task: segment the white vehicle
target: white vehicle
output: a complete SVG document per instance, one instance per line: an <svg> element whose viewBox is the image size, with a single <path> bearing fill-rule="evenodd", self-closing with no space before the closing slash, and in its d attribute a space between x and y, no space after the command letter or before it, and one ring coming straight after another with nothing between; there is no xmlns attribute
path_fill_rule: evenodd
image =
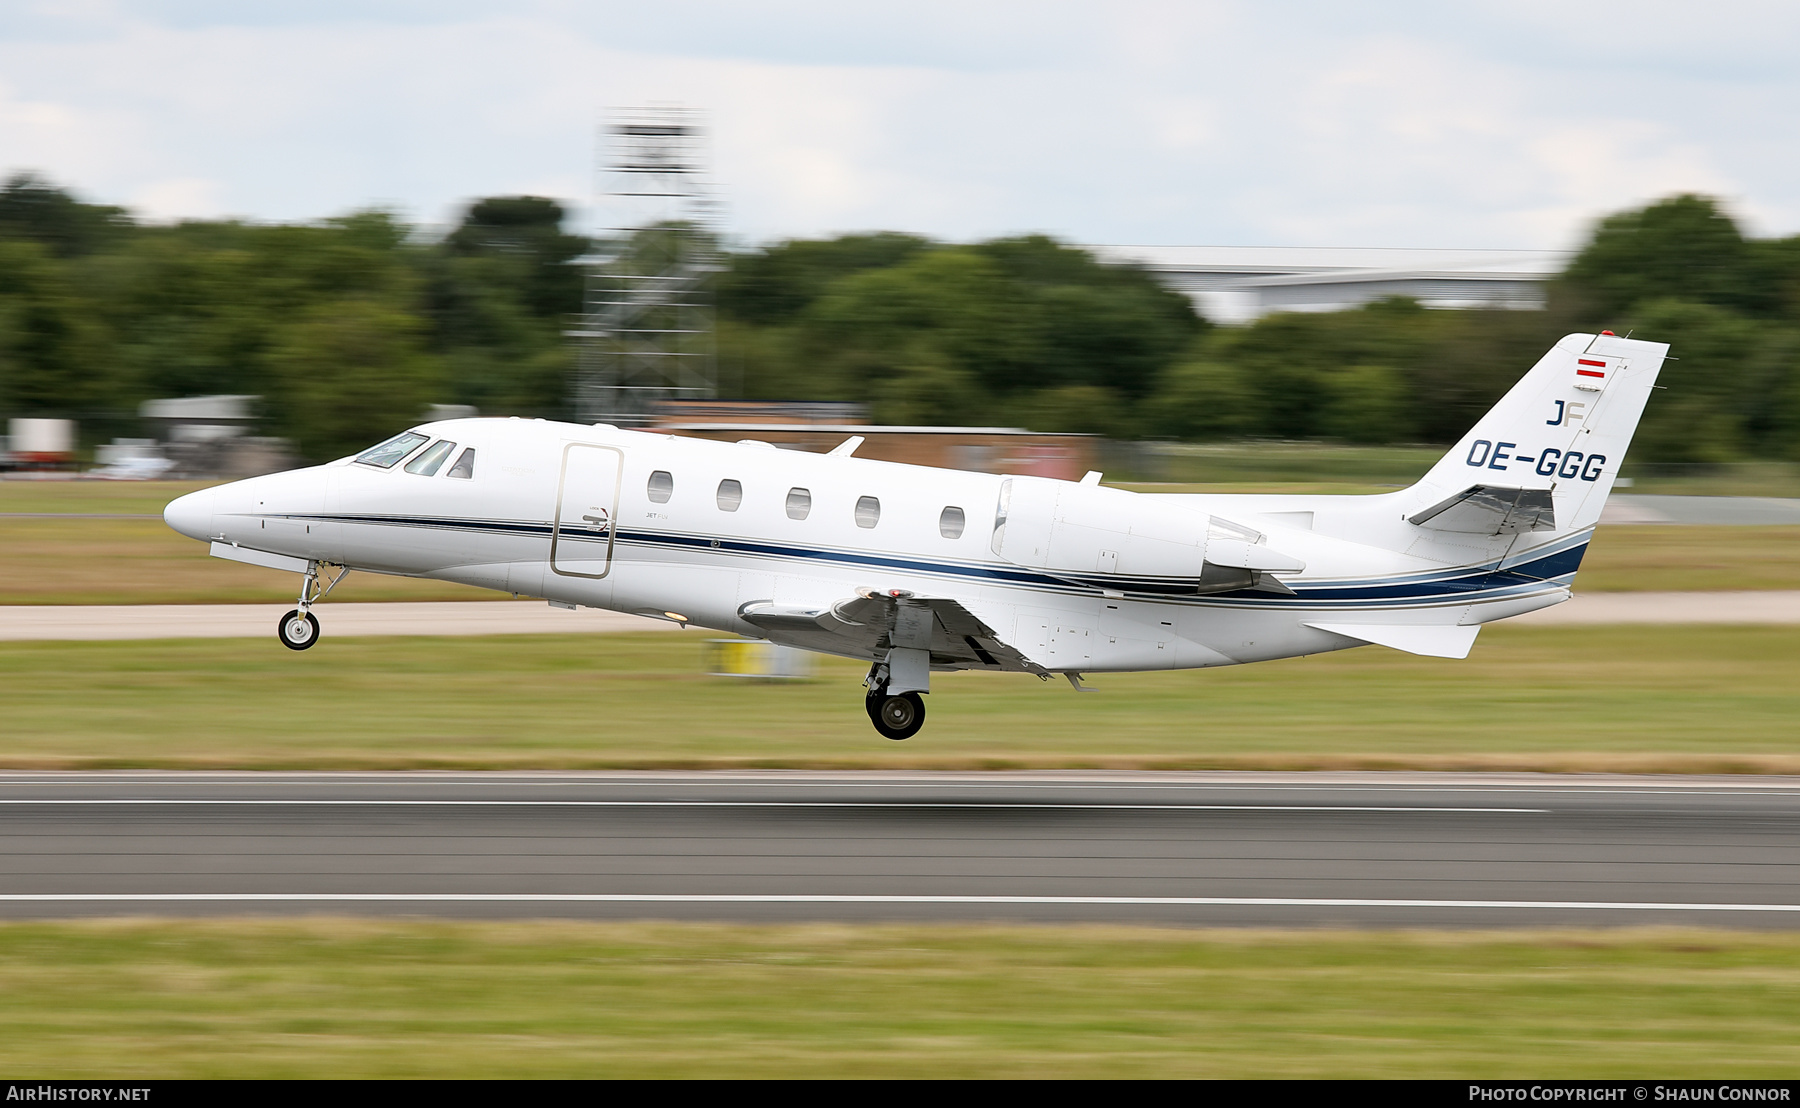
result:
<svg viewBox="0 0 1800 1108"><path fill-rule="evenodd" d="M526 419L455 419L421 425L350 459L193 492L167 505L165 521L218 556L303 574L299 604L278 623L281 642L298 651L320 638L313 606L350 570L428 578L692 624L870 662L865 704L878 732L899 740L919 731L932 671L978 669L1065 676L1078 688L1082 673L1224 666L1376 644L1427 656L1466 657L1482 624L1564 602L1668 347L1604 334L1566 336L1414 487L1367 496L1141 494L1101 487L1094 472L1079 483L858 460L855 437L826 454Z"/></svg>

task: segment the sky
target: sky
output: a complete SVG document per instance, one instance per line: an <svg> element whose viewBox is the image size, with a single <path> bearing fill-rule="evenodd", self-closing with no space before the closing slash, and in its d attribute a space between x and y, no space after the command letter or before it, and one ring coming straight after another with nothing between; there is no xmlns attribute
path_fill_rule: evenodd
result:
<svg viewBox="0 0 1800 1108"><path fill-rule="evenodd" d="M451 224L471 197L525 193L560 198L592 227L610 222L599 188L597 131L608 110L655 102L696 108L709 123L711 176L727 233L742 243L886 228L960 241L1034 231L1085 244L1574 248L1598 216L1684 190L1716 195L1758 236L1800 232L1800 5L1760 0L1371 0L1357 5L1309 0L1032 0L765 0L761 2L564 0L0 0L0 171L35 170L81 195L159 220L223 216L294 222L382 206L423 224Z"/></svg>

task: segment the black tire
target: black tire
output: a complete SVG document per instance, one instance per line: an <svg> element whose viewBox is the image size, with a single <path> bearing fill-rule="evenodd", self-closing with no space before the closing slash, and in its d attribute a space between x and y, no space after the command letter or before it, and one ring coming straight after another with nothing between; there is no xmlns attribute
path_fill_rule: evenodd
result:
<svg viewBox="0 0 1800 1108"><path fill-rule="evenodd" d="M922 697L916 691L900 694L869 698L871 719L878 733L891 740L902 740L910 738L922 728L926 713Z"/></svg>
<svg viewBox="0 0 1800 1108"><path fill-rule="evenodd" d="M320 626L316 618L309 612L303 613L297 608L285 614L278 623L277 634L283 645L293 650L305 650L316 644L320 636Z"/></svg>

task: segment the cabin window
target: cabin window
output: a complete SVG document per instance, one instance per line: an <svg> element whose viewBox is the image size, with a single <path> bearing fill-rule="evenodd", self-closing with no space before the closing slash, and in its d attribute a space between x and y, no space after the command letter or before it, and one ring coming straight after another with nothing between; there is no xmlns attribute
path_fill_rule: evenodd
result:
<svg viewBox="0 0 1800 1108"><path fill-rule="evenodd" d="M412 452L415 448L429 440L428 436L409 431L401 434L365 451L353 460L358 463L388 469Z"/></svg>
<svg viewBox="0 0 1800 1108"><path fill-rule="evenodd" d="M426 476L434 476L457 445L449 440L439 440L404 466L406 472Z"/></svg>
<svg viewBox="0 0 1800 1108"><path fill-rule="evenodd" d="M951 506L946 506L940 515L939 528L941 536L947 539L958 539L965 529L965 515L961 507Z"/></svg>
<svg viewBox="0 0 1800 1108"><path fill-rule="evenodd" d="M474 448L465 448L447 473L447 478L472 479L476 452Z"/></svg>
<svg viewBox="0 0 1800 1108"><path fill-rule="evenodd" d="M660 504L669 502L672 495L674 484L670 471L656 470L649 476L647 484L647 496L651 502Z"/></svg>
<svg viewBox="0 0 1800 1108"><path fill-rule="evenodd" d="M856 501L854 517L857 526L866 529L874 528L878 523L880 516L880 504L877 498L869 496L863 496Z"/></svg>
<svg viewBox="0 0 1800 1108"><path fill-rule="evenodd" d="M716 496L717 505L720 510L728 512L736 512L741 505L743 497L742 483L735 479L722 479L718 486Z"/></svg>
<svg viewBox="0 0 1800 1108"><path fill-rule="evenodd" d="M809 514L811 505L811 495L808 489L796 487L789 490L785 504L787 516L791 519L798 520L805 520Z"/></svg>

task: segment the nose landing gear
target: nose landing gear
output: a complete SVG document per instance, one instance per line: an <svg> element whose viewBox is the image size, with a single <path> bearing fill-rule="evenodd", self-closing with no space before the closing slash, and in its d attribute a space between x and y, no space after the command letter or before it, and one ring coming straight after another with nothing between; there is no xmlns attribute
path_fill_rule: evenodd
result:
<svg viewBox="0 0 1800 1108"><path fill-rule="evenodd" d="M285 614L278 625L278 637L283 645L293 650L305 650L317 642L320 632L318 619L309 612L296 609Z"/></svg>
<svg viewBox="0 0 1800 1108"><path fill-rule="evenodd" d="M311 560L303 577L302 586L297 608L283 615L277 627L278 638L285 647L296 651L308 649L317 642L321 634L319 621L310 611L312 605L322 600L350 572L347 567L337 567L337 572L321 587L320 579L326 563Z"/></svg>

